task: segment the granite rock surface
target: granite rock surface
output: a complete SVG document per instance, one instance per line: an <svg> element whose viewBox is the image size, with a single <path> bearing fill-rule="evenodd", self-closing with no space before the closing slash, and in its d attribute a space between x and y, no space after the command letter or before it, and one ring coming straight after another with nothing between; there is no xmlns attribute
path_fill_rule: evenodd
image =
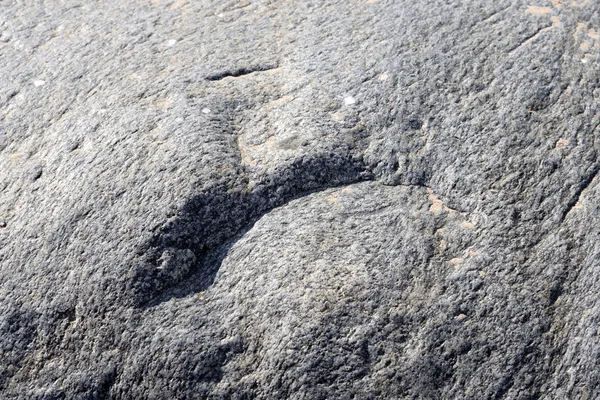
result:
<svg viewBox="0 0 600 400"><path fill-rule="evenodd" d="M596 140L600 133L600 8L594 0L361 0L275 1L169 0L133 1L0 1L0 397L8 399L353 399L595 399L600 397L600 299L600 156Z"/></svg>

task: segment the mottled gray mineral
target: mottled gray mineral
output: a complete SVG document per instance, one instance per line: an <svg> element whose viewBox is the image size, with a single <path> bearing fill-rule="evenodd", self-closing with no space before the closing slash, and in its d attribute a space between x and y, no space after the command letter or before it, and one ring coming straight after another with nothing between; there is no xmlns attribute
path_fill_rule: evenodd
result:
<svg viewBox="0 0 600 400"><path fill-rule="evenodd" d="M600 153L600 6L596 0L327 0L304 1L164 0L107 1L61 0L0 0L0 399L600 399Z"/></svg>

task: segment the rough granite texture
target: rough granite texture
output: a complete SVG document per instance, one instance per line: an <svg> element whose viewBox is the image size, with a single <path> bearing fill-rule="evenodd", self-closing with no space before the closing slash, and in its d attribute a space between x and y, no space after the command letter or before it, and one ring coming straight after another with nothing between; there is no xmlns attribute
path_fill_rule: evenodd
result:
<svg viewBox="0 0 600 400"><path fill-rule="evenodd" d="M600 399L600 203L600 153L600 7L595 0L329 0L310 1L140 0L133 1L31 0L0 3L0 399Z"/></svg>

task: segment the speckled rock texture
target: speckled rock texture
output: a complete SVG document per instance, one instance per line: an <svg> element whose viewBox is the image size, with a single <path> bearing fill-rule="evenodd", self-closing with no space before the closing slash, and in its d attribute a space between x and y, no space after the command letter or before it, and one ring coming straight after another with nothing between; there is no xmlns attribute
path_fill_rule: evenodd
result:
<svg viewBox="0 0 600 400"><path fill-rule="evenodd" d="M600 395L600 158L600 7L595 0L319 0L315 1L137 0L133 1L31 0L0 2L0 399L599 399Z"/></svg>

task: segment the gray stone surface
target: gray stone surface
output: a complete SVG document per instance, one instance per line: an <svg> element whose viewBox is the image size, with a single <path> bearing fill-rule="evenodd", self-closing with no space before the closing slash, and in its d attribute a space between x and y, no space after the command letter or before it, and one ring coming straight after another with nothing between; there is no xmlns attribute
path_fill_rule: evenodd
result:
<svg viewBox="0 0 600 400"><path fill-rule="evenodd" d="M596 139L600 132L600 12L596 0L400 1L382 0L316 1L60 1L0 1L0 397L8 399L327 399L405 398L410 399L595 399L600 397L600 214L599 155Z"/></svg>

